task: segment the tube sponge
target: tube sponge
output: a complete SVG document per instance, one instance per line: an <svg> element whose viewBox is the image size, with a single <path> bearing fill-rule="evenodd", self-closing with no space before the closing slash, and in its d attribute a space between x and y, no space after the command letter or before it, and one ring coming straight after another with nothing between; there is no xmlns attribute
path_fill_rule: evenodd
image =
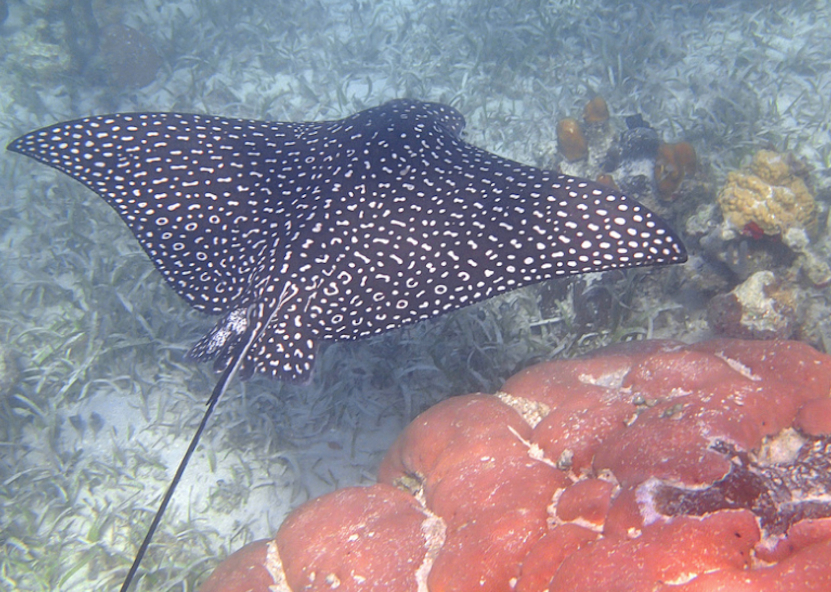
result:
<svg viewBox="0 0 831 592"><path fill-rule="evenodd" d="M580 125L575 119L569 118L564 118L559 121L557 127L558 148L560 153L569 161L576 161L587 157L588 153L588 142Z"/></svg>

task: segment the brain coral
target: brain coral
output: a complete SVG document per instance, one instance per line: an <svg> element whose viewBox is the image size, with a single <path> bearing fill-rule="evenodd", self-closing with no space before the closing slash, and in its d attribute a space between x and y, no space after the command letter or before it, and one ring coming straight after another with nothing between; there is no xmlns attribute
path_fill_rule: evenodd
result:
<svg viewBox="0 0 831 592"><path fill-rule="evenodd" d="M815 231L817 207L814 198L801 178L795 174L786 156L769 150L759 150L754 157L749 172L734 171L728 174L727 181L717 197L726 221L738 231L758 227L767 235L782 234L791 228L804 228L810 232Z"/></svg>
<svg viewBox="0 0 831 592"><path fill-rule="evenodd" d="M302 505L285 521L274 540L255 543L219 566L202 591L249 592L317 590L411 592L479 591L684 592L724 591L831 591L831 358L797 342L718 340L691 345L668 341L631 343L608 348L582 359L542 363L517 374L494 396L475 394L447 399L416 418L392 446L380 467L378 485L340 490Z"/></svg>

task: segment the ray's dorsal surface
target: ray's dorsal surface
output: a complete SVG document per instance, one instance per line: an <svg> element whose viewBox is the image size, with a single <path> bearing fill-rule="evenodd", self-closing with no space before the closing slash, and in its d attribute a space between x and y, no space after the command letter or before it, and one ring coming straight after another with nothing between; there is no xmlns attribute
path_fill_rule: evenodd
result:
<svg viewBox="0 0 831 592"><path fill-rule="evenodd" d="M212 360L224 372L208 401L207 409L121 588L126 591L215 405L236 371L244 378L258 372L289 381L308 381L320 341L360 338L454 310L505 291L560 276L619 268L680 263L687 259L683 244L662 219L616 190L588 181L512 162L462 141L463 116L452 107L412 100L396 100L337 121L300 123L270 122L170 113L145 113L96 116L46 127L15 140L7 147L62 171L96 192L116 210L173 289L194 308L222 318L189 352L197 360Z"/></svg>
<svg viewBox="0 0 831 592"><path fill-rule="evenodd" d="M58 124L28 134L11 143L8 148L61 170L94 190L118 212L172 288L194 308L223 316L214 329L191 350L192 357L226 367L248 327L248 307L254 306L250 321L262 323L286 289L294 296L260 333L240 365L243 377L257 371L290 381L308 380L320 341L359 338L453 310L502 292L558 276L618 268L683 262L687 258L682 243L662 220L633 200L606 186L515 163L470 145L460 138L465 119L452 107L410 100L396 100L337 121L302 123L267 122L169 113L104 115Z"/></svg>

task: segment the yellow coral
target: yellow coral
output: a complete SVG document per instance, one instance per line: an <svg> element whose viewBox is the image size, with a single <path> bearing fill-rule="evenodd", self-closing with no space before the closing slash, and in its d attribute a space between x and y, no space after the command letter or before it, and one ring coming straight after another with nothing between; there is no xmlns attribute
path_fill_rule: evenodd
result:
<svg viewBox="0 0 831 592"><path fill-rule="evenodd" d="M772 185L787 185L790 181L792 174L791 168L786 157L779 153L769 150L759 150L754 156L751 166L752 171L759 177Z"/></svg>
<svg viewBox="0 0 831 592"><path fill-rule="evenodd" d="M801 178L793 174L791 166L783 155L769 150L760 150L754 157L750 172L735 171L728 174L727 181L717 197L725 219L735 228L741 231L758 226L766 235L779 235L791 228L804 228L811 234L816 228L816 202Z"/></svg>

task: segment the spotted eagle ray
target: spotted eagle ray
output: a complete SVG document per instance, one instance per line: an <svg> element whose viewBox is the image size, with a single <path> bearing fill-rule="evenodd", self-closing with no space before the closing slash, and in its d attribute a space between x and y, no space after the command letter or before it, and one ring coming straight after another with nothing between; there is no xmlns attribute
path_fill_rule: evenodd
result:
<svg viewBox="0 0 831 592"><path fill-rule="evenodd" d="M681 263L687 259L683 244L663 220L618 190L590 181L516 163L471 145L460 137L466 121L454 107L413 100L395 100L337 121L292 123L256 121L177 113L108 114L52 125L17 139L7 147L66 173L94 191L117 211L170 286L195 309L223 317L188 353L195 360L212 360L221 374L202 419L121 589L126 591L214 407L236 372L244 379L256 372L294 382L310 378L317 346L324 341L362 338L463 307L506 291L560 276L630 267Z"/></svg>

